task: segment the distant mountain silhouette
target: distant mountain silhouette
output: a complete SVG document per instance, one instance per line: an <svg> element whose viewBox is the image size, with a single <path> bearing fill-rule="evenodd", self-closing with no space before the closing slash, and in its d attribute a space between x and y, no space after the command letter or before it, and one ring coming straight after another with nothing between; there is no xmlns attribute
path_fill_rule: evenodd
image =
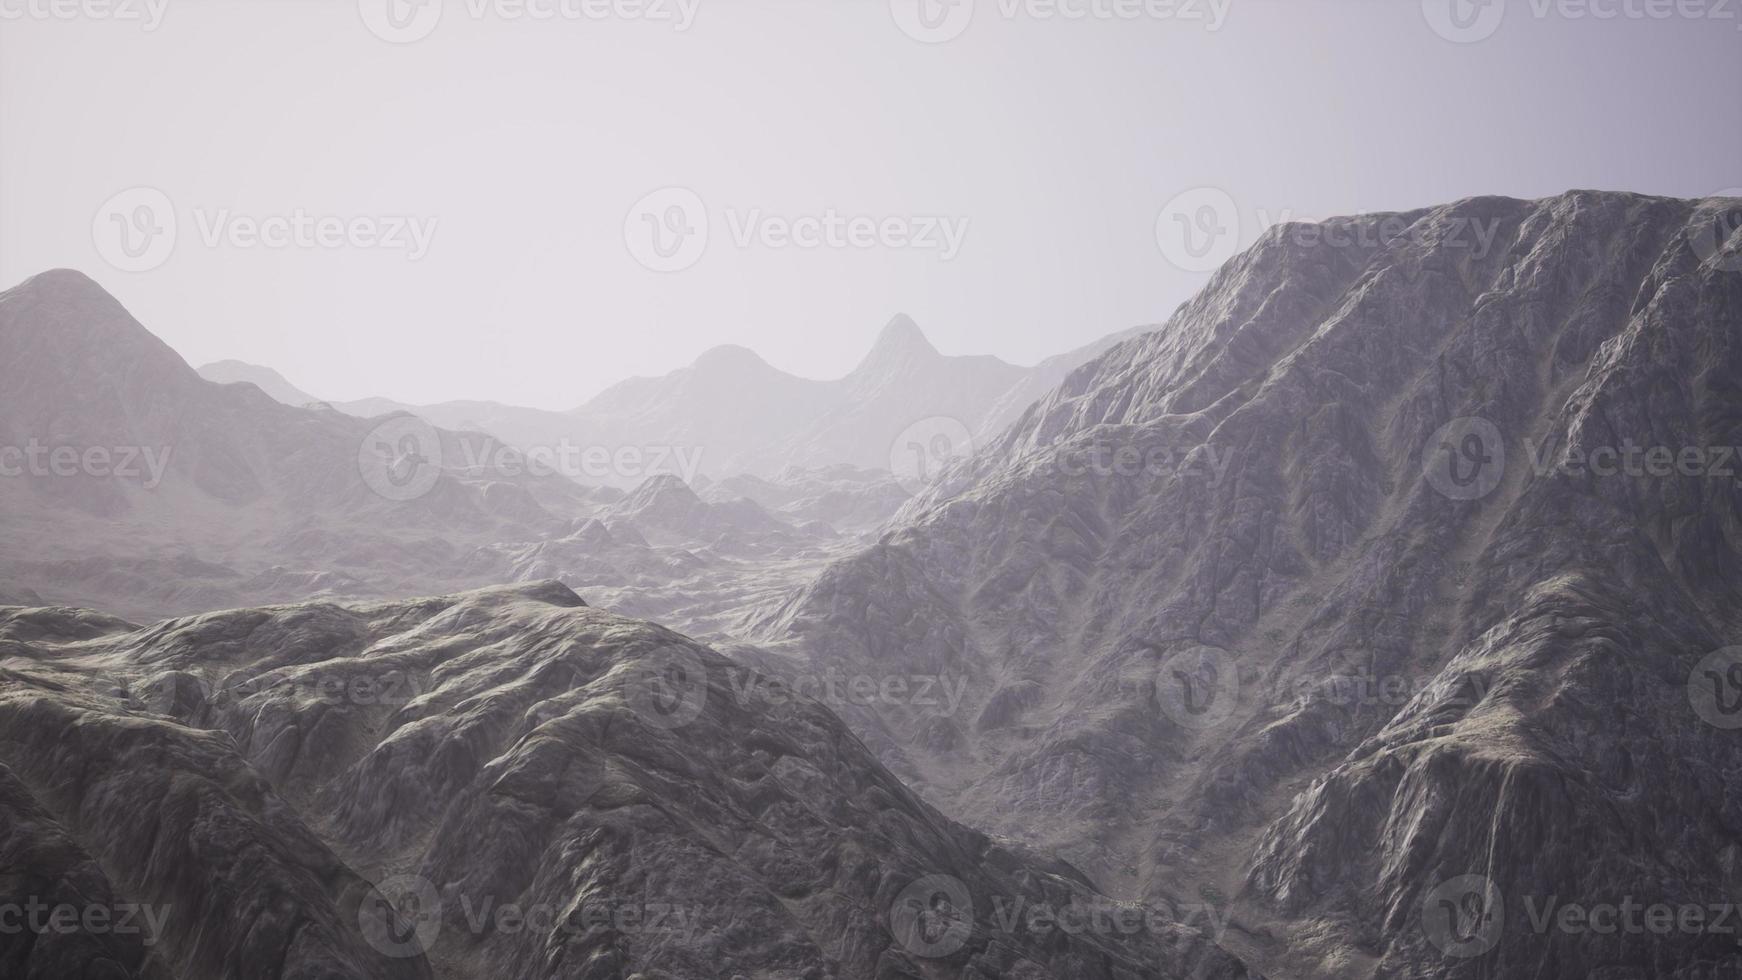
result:
<svg viewBox="0 0 1742 980"><path fill-rule="evenodd" d="M316 403L321 400L297 388L276 371L269 368L234 360L223 360L199 367L198 372L203 379L219 384L252 383L275 400L285 404L300 407Z"/></svg>
<svg viewBox="0 0 1742 980"><path fill-rule="evenodd" d="M445 429L487 432L513 447L528 451L568 445L616 451L625 448L664 460L658 470L591 467L577 479L629 489L655 473L721 478L743 474L772 479L791 467L814 469L841 465L889 471L898 436L917 423L941 419L983 444L1068 373L1138 328L1048 359L1033 368L1017 367L991 356L949 356L939 353L911 318L900 314L883 328L869 352L849 374L833 381L803 378L777 369L749 348L729 344L705 351L689 366L658 376L620 381L572 412L554 412L478 400L416 405L375 398L333 404L341 411L368 417L394 411L412 412ZM309 398L269 369L233 362L210 366L212 380L253 382L282 401Z"/></svg>

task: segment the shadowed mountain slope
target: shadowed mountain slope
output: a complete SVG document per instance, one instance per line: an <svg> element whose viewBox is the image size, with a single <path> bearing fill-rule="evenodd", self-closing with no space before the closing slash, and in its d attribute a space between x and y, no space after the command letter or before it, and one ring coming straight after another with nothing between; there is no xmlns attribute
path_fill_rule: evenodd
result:
<svg viewBox="0 0 1742 980"><path fill-rule="evenodd" d="M286 407L252 385L209 383L128 314L115 299L81 273L59 270L34 277L0 295L0 511L0 591L31 590L56 602L93 605L128 614L207 609L263 599L303 597L320 591L383 592L500 581L487 570L462 569L469 547L552 532L593 508L590 492L566 478L534 474L511 453L491 457L475 436L440 431L410 416L364 420L337 411Z"/></svg>

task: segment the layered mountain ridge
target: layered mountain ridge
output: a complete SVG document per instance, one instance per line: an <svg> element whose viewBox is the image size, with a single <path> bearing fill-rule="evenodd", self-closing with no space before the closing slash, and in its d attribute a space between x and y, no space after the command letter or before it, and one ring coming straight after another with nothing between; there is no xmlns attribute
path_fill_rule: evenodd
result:
<svg viewBox="0 0 1742 980"><path fill-rule="evenodd" d="M1236 980L1249 974L1198 928L1159 920L1137 933L1030 931L996 915L999 901L1049 908L1111 908L1070 869L1011 849L945 820L890 777L823 705L744 686L733 663L675 633L592 609L560 583L539 583L398 603L312 604L208 614L144 627L68 609L0 610L0 854L7 858L0 898L112 909L140 927L0 934L0 966L16 978L298 978L559 977L580 980L731 978L1102 980L1184 977Z"/></svg>
<svg viewBox="0 0 1742 980"><path fill-rule="evenodd" d="M415 406L380 398L334 403L336 409L367 417L403 410L450 430L487 432L524 451L567 444L616 450L670 449L672 456L655 471L625 476L604 472L587 475L595 481L628 489L647 475L774 478L790 468L821 470L836 467L889 470L893 444L904 429L931 419L946 419L979 444L989 440L1071 369L1135 330L1109 337L1025 369L988 355L947 356L938 352L912 318L899 314L885 326L862 361L847 376L829 381L804 378L779 370L749 348L729 344L704 351L693 364L661 376L621 381L570 412L554 412L473 400ZM308 398L269 369L223 361L200 369L210 381L254 381L302 405Z"/></svg>
<svg viewBox="0 0 1742 980"><path fill-rule="evenodd" d="M0 603L155 585L226 584L182 599L380 590L384 547L393 587L515 579L527 584L428 599L307 603L200 615L141 628L108 615L62 608L0 609L0 796L11 901L50 895L195 913L163 921L152 945L93 937L0 947L0 965L26 976L346 976L945 977L1704 978L1737 975L1742 756L1741 550L1742 203L1579 191L1536 202L1497 198L1271 229L1160 329L1123 339L1059 382L921 492L883 533L856 540L826 525L889 491L851 463L689 483L658 474L620 495L456 464L408 502L356 469L372 421L276 404L248 386L206 384L82 276L54 272L0 296L0 412L12 444L178 447L153 490L69 475L0 481L8 516ZM723 348L678 375L625 385L609 403L625 415L711 399L725 374L771 369L750 351ZM896 322L868 359L855 397L877 404L937 360L922 334ZM551 576L590 582L616 607L708 627L724 652L590 606ZM1042 929L1008 913L1012 902L1138 917L1141 928ZM213 546L253 535L308 562L258 569ZM859 444L888 410L834 416L811 414ZM529 930L477 912L482 901L547 913ZM435 430L445 461L472 458L466 432ZM234 847L247 859L208 866L188 856ZM95 380L103 395L71 406L59 393Z"/></svg>

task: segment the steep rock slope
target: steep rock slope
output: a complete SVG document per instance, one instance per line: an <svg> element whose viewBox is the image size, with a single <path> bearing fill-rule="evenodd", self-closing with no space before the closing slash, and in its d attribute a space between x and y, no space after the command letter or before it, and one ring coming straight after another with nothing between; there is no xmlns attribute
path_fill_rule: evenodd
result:
<svg viewBox="0 0 1742 980"><path fill-rule="evenodd" d="M1228 265L1160 331L1118 345L1027 412L999 442L948 475L876 546L835 566L763 620L771 651L833 670L955 675L969 684L956 713L879 703L845 714L888 762L966 821L1059 848L1108 887L1163 903L1212 896L1237 910L1230 941L1275 976L1694 976L1737 961L1735 938L1709 928L1600 934L1556 924L1557 905L1712 907L1734 902L1740 741L1719 724L1742 689L1725 647L1738 636L1738 485L1723 448L1742 444L1740 203L1578 192L1534 203L1489 197L1416 212L1279 227Z"/></svg>
<svg viewBox="0 0 1742 980"><path fill-rule="evenodd" d="M1198 929L1155 919L1139 931L1032 929L999 917L1001 905L1109 908L1069 867L1041 862L946 821L893 779L823 705L743 682L743 669L675 633L592 609L560 584L544 583L398 603L304 605L217 613L140 628L102 616L57 609L0 612L0 808L19 815L0 835L11 887L163 910L150 944L50 942L0 934L0 961L31 977L216 977L727 978L1238 978L1248 973Z"/></svg>

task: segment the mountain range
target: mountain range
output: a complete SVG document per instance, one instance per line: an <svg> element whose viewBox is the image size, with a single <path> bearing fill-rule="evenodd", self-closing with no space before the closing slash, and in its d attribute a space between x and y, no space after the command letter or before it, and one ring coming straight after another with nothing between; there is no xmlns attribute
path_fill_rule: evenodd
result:
<svg viewBox="0 0 1742 980"><path fill-rule="evenodd" d="M448 430L488 432L523 452L565 445L602 449L613 455L625 447L661 457L661 465L625 474L601 468L574 475L584 482L630 488L647 476L661 474L719 479L742 474L770 480L786 470L840 466L886 470L903 464L898 438L912 426L933 423L954 433L958 456L991 438L1071 370L1140 328L1117 334L1025 369L989 356L947 356L938 352L911 318L897 315L882 331L864 360L845 377L824 382L781 372L748 348L724 345L705 352L692 365L656 378L635 378L618 383L572 411L554 412L472 400L414 406L378 398L331 403L337 410L364 417L407 411ZM315 401L272 369L225 360L200 368L201 375L217 383L252 382L279 401L300 406Z"/></svg>
<svg viewBox="0 0 1742 980"><path fill-rule="evenodd" d="M27 977L533 977L764 980L1295 978L1715 978L1742 974L1734 911L1742 901L1742 615L1742 201L1578 191L1533 202L1496 197L1270 229L1162 325L1027 372L989 359L944 358L899 319L846 380L796 380L731 347L669 376L618 385L584 410L619 439L692 440L731 465L693 480L647 473L625 492L538 471L514 435L430 410L359 418L331 406L291 407L292 386L232 365L224 384L200 377L83 275L54 271L0 294L0 443L17 478L1 480L0 651L0 908L39 897L141 911L151 935L0 937L0 972ZM916 486L888 468L920 411L967 413L968 450ZM544 413L549 438L576 438L578 414ZM799 406L778 432L731 429ZM748 405L727 397L747 377L764 382Z"/></svg>

